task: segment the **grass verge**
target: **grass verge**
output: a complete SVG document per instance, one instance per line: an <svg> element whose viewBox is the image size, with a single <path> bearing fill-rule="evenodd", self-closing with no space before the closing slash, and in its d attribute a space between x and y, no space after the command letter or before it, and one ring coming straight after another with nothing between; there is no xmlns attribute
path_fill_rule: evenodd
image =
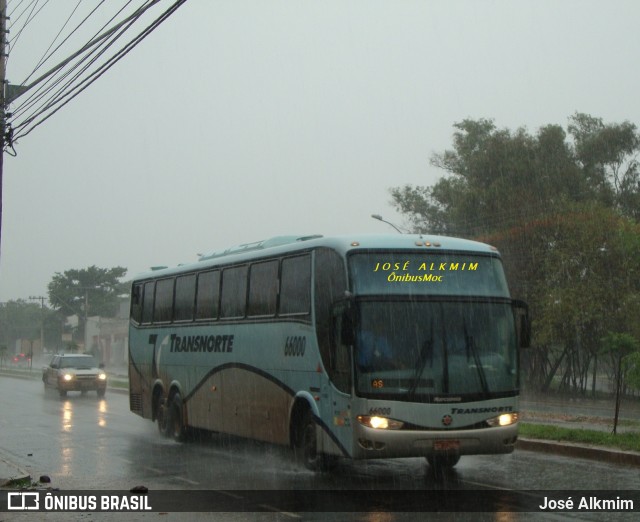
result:
<svg viewBox="0 0 640 522"><path fill-rule="evenodd" d="M622 450L640 451L640 438L637 433L620 433L616 435L607 432L592 430L568 428L552 425L521 423L519 426L519 435L526 438L588 444L619 449Z"/></svg>

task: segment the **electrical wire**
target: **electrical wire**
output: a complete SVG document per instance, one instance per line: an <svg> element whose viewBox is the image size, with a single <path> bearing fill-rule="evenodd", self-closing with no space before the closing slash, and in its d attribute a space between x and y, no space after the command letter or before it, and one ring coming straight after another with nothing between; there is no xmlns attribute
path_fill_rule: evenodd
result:
<svg viewBox="0 0 640 522"><path fill-rule="evenodd" d="M31 76L35 73L46 60L46 56L49 51L61 34L77 10L83 0L78 0L78 2L65 22L60 30L42 56L36 65L34 69L30 74L22 83L26 83ZM103 0L90 14L89 16L105 1ZM65 42L63 41L60 45L61 45Z"/></svg>
<svg viewBox="0 0 640 522"><path fill-rule="evenodd" d="M25 8L17 17L13 18L13 14L19 7L23 2L23 0L21 0L18 5L13 9L9 15L9 17L13 20L11 24L9 25L8 29L12 29L13 27L20 19L25 13L34 3L40 1L38 0L31 0L31 1Z"/></svg>
<svg viewBox="0 0 640 522"><path fill-rule="evenodd" d="M136 19L143 15L147 10L157 4L161 0L147 0L143 6L135 11L129 16L102 34L93 38L80 49L55 66L50 70L26 86L25 92L46 81L65 67L74 60L93 47L100 44L104 40L110 37L120 29L124 25L128 23L133 19ZM15 113L20 109L16 109Z"/></svg>
<svg viewBox="0 0 640 522"><path fill-rule="evenodd" d="M40 0L36 0L35 4L30 14L25 23L21 28L16 37L10 40L9 43L12 49L14 49L18 41L24 30L36 17L49 2L49 0L46 0L44 4L34 13L33 12L37 6Z"/></svg>
<svg viewBox="0 0 640 522"><path fill-rule="evenodd" d="M35 72L59 50L62 45L68 41L71 36L77 32L80 28L97 10L101 6L106 2L102 0L67 36L46 58L42 59L36 67L22 83L22 85L26 84L28 80L32 77ZM129 0L124 6L120 8L116 14L111 17L93 36L92 39L94 38L108 25L125 9L129 6L133 0ZM51 48L52 44L47 51ZM80 3L83 0L79 0Z"/></svg>
<svg viewBox="0 0 640 522"><path fill-rule="evenodd" d="M111 34L109 37L111 41L109 39L101 41L97 47L88 53L77 63L62 75L56 79L53 85L41 87L44 91L28 100L13 113L15 117L19 116L42 99L66 78L91 57L92 54L97 53L97 56L90 60L88 64L78 73L45 102L35 111L40 112L52 104L58 96L76 80L128 29L132 25L137 21L137 18L133 18L125 25L123 30L118 33ZM24 119L28 120L32 119L33 113ZM104 50L100 50L100 46L105 46Z"/></svg>
<svg viewBox="0 0 640 522"><path fill-rule="evenodd" d="M89 76L58 100L58 106L40 119L35 121L37 117L44 114L46 110L40 112L32 117L29 122L26 122L16 127L15 130L22 129L22 132L17 132L13 140L15 141L27 135L58 111L87 88L98 79L151 33L180 7L187 1L185 0L177 0L174 4L128 43L119 51ZM53 106L46 109L53 109ZM63 102L62 100L68 98Z"/></svg>
<svg viewBox="0 0 640 522"><path fill-rule="evenodd" d="M25 90L29 90L42 83L42 85L27 97L22 99L20 103L13 112L13 116L14 120L23 113L30 109L52 91L58 85L85 61L98 49L112 38L122 26L130 25L138 19L150 8L161 0L147 0L144 4L130 15L107 31L97 37L96 36L79 50L39 78L33 81ZM79 57L83 57L78 62L60 76L56 77L55 74L61 71L72 62ZM29 120L33 115L33 113L24 118ZM54 82L50 85L46 82ZM94 50L90 51L93 46ZM117 14L111 19L113 20Z"/></svg>

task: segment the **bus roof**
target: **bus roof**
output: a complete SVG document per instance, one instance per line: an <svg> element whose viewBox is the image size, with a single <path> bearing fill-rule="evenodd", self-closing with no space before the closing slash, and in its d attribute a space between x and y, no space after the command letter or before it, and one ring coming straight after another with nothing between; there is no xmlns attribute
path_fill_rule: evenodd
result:
<svg viewBox="0 0 640 522"><path fill-rule="evenodd" d="M349 235L325 237L321 235L291 236L279 236L265 240L240 245L224 250L201 255L197 262L180 265L174 268L156 267L147 272L137 275L133 280L153 278L222 265L238 263L273 256L283 255L321 247L331 248L344 255L351 251L364 250L398 250L453 251L472 252L499 255L496 248L481 242L458 238L425 234L354 234Z"/></svg>

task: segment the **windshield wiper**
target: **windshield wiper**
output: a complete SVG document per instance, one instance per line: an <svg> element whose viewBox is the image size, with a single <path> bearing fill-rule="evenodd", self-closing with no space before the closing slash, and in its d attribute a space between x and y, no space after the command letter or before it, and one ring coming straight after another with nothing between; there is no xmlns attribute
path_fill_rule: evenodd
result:
<svg viewBox="0 0 640 522"><path fill-rule="evenodd" d="M430 325L430 337L422 345L415 373L414 374L411 385L407 393L407 397L413 397L418 384L426 365L427 361L431 361L431 366L433 366L433 318L431 318Z"/></svg>
<svg viewBox="0 0 640 522"><path fill-rule="evenodd" d="M467 356L467 361L469 358L469 351L473 356L474 360L480 381L482 389L485 394L489 394L489 390L484 369L481 363L473 337L467 333L466 320L463 325L465 338L465 345Z"/></svg>

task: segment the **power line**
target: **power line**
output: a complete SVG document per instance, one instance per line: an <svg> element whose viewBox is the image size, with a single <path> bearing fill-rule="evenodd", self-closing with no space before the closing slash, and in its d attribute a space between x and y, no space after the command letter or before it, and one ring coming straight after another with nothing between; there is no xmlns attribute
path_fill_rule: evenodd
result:
<svg viewBox="0 0 640 522"><path fill-rule="evenodd" d="M54 39L38 62L36 66L32 72L23 83L26 83L29 77L35 73L46 60L45 56L54 44L77 10L83 0L78 0L78 2L73 10ZM102 1L90 14L89 16L103 3ZM65 42L63 41L60 45L61 45Z"/></svg>
<svg viewBox="0 0 640 522"><path fill-rule="evenodd" d="M36 0L35 4L25 23L22 27L18 33L15 38L11 39L9 43L10 43L11 49L15 48L16 45L25 28L29 25L49 2L49 0L46 0L44 4L33 14L33 12L37 6L40 0Z"/></svg>
<svg viewBox="0 0 640 522"><path fill-rule="evenodd" d="M12 138L15 140L25 136L49 118L59 110L82 92L127 54L181 6L187 1L185 0L178 0L161 15L108 60L86 78L67 92L63 94L59 93L58 97L44 108L32 116L27 120L17 125L15 129L24 129L18 133ZM39 120L35 121L37 117L42 115L49 110L49 112ZM56 105L59 105L54 109L52 108ZM124 28L123 32L128 28Z"/></svg>
<svg viewBox="0 0 640 522"><path fill-rule="evenodd" d="M60 49L60 47L66 43L73 34L75 34L86 22L106 1L102 0L65 38L46 58L42 59L36 67L22 83L22 85L26 84L33 74ZM93 35L92 40L106 27L125 9L129 6L133 0L130 0L122 7ZM82 0L79 0L79 5ZM47 51L52 47L50 46ZM58 33L57 39L60 33Z"/></svg>
<svg viewBox="0 0 640 522"><path fill-rule="evenodd" d="M26 88L30 89L36 86L54 74L62 69L68 64L91 48L110 36L119 30L119 28L127 23L133 18L139 18L145 12L159 2L161 0L150 0L147 5L140 8L131 15L111 28L107 31L99 36L94 38L77 51L44 74L32 82Z"/></svg>
<svg viewBox="0 0 640 522"><path fill-rule="evenodd" d="M42 99L66 78L71 74L95 53L98 53L87 65L53 95L37 109L37 112L27 116L24 121L13 128L16 129L53 105L55 105L56 99L67 96L63 91L67 88L85 72L123 33L137 21L137 17L128 22L120 33L116 33L109 36L110 41L107 39L99 43L99 46L89 52L59 78L53 77L54 83L48 87L46 82L30 97L12 113L15 118L19 116ZM106 46L101 51L100 46Z"/></svg>

